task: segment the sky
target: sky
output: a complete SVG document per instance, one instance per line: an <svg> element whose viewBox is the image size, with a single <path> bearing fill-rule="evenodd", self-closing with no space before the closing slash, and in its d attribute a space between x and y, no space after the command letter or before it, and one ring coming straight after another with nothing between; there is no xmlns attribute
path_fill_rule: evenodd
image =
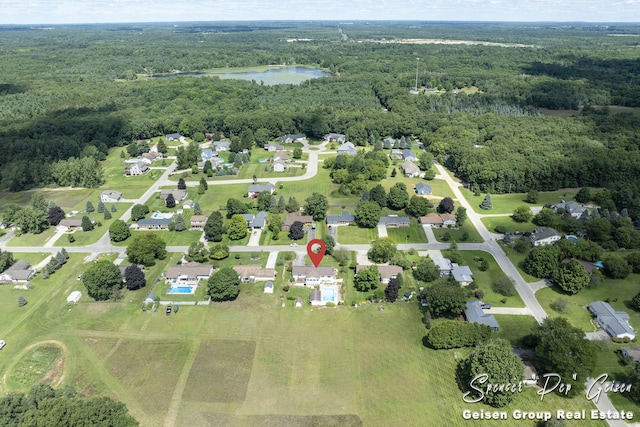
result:
<svg viewBox="0 0 640 427"><path fill-rule="evenodd" d="M335 20L339 21L358 20L482 21L509 21L524 22L547 21L565 22L570 21L597 22L640 22L640 0L0 0L0 24L54 24L77 23L150 22L260 20Z"/></svg>

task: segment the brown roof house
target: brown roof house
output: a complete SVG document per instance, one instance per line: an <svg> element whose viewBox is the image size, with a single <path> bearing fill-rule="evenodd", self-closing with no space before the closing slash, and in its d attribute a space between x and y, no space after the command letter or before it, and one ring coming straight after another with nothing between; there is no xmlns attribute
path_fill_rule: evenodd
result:
<svg viewBox="0 0 640 427"><path fill-rule="evenodd" d="M82 226L82 220L80 219L73 219L65 218L60 221L56 227L56 229L60 231L64 231L72 229L81 228Z"/></svg>
<svg viewBox="0 0 640 427"><path fill-rule="evenodd" d="M396 278L398 274L401 274L403 270L400 266L390 265L376 265L380 274L379 278L382 283L387 284L389 283L390 279ZM370 267L369 265L357 265L355 271L357 275L360 270Z"/></svg>
<svg viewBox="0 0 640 427"><path fill-rule="evenodd" d="M428 215L420 217L419 220L420 224L425 225L431 227L448 227L456 225L456 219L454 215L447 213L442 214L432 213L428 214Z"/></svg>
<svg viewBox="0 0 640 427"><path fill-rule="evenodd" d="M301 222L306 225L313 223L313 217L308 215L300 215L294 212L295 213L291 213L285 218L282 229L285 230L289 230L292 224L297 221Z"/></svg>
<svg viewBox="0 0 640 427"><path fill-rule="evenodd" d="M238 274L241 281L246 282L267 281L271 281L275 280L275 276L276 272L274 268L264 268L260 265L256 264L249 264L247 265L234 265L233 268Z"/></svg>
<svg viewBox="0 0 640 427"><path fill-rule="evenodd" d="M207 218L205 215L193 215L191 218L190 224L190 228L193 229L202 230L206 224Z"/></svg>

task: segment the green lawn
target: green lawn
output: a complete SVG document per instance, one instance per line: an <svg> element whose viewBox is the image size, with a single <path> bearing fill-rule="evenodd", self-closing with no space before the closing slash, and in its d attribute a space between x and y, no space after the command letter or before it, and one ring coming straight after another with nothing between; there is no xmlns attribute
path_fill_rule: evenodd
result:
<svg viewBox="0 0 640 427"><path fill-rule="evenodd" d="M483 242L482 238L470 221L466 221L462 226L455 228L447 229L449 228L433 228L434 235L438 241L442 242L446 241L455 242L478 243ZM468 237L464 240L465 232Z"/></svg>
<svg viewBox="0 0 640 427"><path fill-rule="evenodd" d="M373 240L379 237L378 236L377 228L362 228L355 226L342 226L337 228L337 239L338 243L347 244L369 244Z"/></svg>
<svg viewBox="0 0 640 427"><path fill-rule="evenodd" d="M526 282L536 282L542 279L534 277L524 272L521 267L521 263L523 262L526 257L526 254L522 254L516 251L510 246L506 246L502 245L502 247L505 253L514 265L518 270L521 275Z"/></svg>
<svg viewBox="0 0 640 427"><path fill-rule="evenodd" d="M516 231L525 232L532 232L537 227L530 222L523 223L519 223L515 221L509 216L503 216L499 217L484 217L480 219L490 232L495 232L496 226L503 226L506 230L508 232L512 233Z"/></svg>
<svg viewBox="0 0 640 427"><path fill-rule="evenodd" d="M499 330L493 333L494 337L505 339L510 341L512 345L523 347L524 346L523 339L526 336L538 325L536 321L532 316L520 315L494 315L499 325Z"/></svg>
<svg viewBox="0 0 640 427"><path fill-rule="evenodd" d="M51 238L56 232L55 227L52 227L39 234L33 234L29 233L14 237L6 243L8 247L14 246L18 247L23 246L41 246Z"/></svg>
<svg viewBox="0 0 640 427"><path fill-rule="evenodd" d="M417 243L428 243L426 236L422 227L415 218L411 218L410 227L396 228L387 228L388 237L392 239L396 244Z"/></svg>
<svg viewBox="0 0 640 427"><path fill-rule="evenodd" d="M465 188L460 187L461 192L471 205L475 211L480 213L499 214L512 213L515 208L522 205L527 205L524 201L527 193L491 194L491 199L494 207L488 211L484 211L478 207L485 197L485 192L478 196L474 196L474 193ZM538 193L538 201L530 206L542 206L546 204L553 204L560 203L562 199L567 201L572 200L580 189L566 189L555 191Z"/></svg>

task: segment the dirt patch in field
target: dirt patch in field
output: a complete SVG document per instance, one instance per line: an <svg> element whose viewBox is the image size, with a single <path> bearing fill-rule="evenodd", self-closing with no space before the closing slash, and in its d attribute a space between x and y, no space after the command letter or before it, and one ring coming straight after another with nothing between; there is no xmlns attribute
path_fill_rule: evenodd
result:
<svg viewBox="0 0 640 427"><path fill-rule="evenodd" d="M42 377L41 382L48 384L55 388L61 383L64 376L63 375L64 358L62 355L56 362L52 368Z"/></svg>

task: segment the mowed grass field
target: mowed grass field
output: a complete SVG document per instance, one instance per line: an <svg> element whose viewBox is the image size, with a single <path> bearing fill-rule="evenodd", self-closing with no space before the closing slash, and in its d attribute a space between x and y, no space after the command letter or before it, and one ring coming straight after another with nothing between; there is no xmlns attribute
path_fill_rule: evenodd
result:
<svg viewBox="0 0 640 427"><path fill-rule="evenodd" d="M241 293L237 301L193 307L182 306L178 312L166 317L164 310L141 312L141 302L150 287L134 292L126 292L119 302L96 303L84 294L78 305L66 304L66 297L70 291L84 288L74 277L86 268L82 255L73 253L68 263L48 280L37 277L31 291L14 291L6 287L0 288L0 332L7 343L0 356L0 375L4 376L14 366L27 366L20 362L29 346L51 340L62 343L62 363L54 364L63 374L62 384L69 384L88 394L109 395L124 402L143 426L171 425L216 426L235 425L260 426L370 426L411 425L456 426L481 425L461 418L463 409L488 410L481 404L465 404L455 379L455 365L469 350L434 351L423 346L422 339L427 332L420 320L418 304L385 304L381 312L376 304L358 307L312 308L295 309L292 301L280 299L279 294L263 295L261 283L241 285ZM548 395L543 403L530 389L505 409L592 409L583 398L568 400ZM16 382L4 380L0 385L3 392L21 389ZM16 299L23 292L30 303L17 308ZM163 268L160 264L149 271L151 283ZM482 426L504 425L499 421L482 420ZM567 425L594 426L604 424L581 422ZM51 357L41 370L51 370ZM518 425L535 426L535 422L521 421ZM518 331L506 336L518 338ZM526 326L514 320L517 327Z"/></svg>

